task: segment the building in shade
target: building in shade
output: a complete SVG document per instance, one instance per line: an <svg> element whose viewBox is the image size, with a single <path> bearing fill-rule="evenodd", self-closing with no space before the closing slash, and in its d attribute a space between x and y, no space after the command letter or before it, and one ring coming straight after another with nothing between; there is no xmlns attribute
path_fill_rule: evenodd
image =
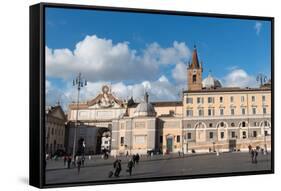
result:
<svg viewBox="0 0 281 191"><path fill-rule="evenodd" d="M62 109L62 108L59 104L55 106L46 106L45 111L45 124L46 122L45 131L45 147L46 153L53 155L57 150L65 150L65 127L67 119L63 110Z"/></svg>
<svg viewBox="0 0 281 191"><path fill-rule="evenodd" d="M85 103L79 104L78 119L81 128L90 129L83 134L81 129L79 136L86 138L86 146L95 153L99 153L101 149L107 146L112 155L133 154L137 153L141 154L145 154L149 152L164 153L182 152L186 153L194 151L199 152L243 150L248 149L248 145L257 146L268 149L271 148L271 80L258 88L224 87L222 83L210 74L204 79L202 79L203 67L199 61L196 47L195 47L187 69L187 89L182 92L182 100L178 101L150 102L148 93L146 92L142 101L137 103L131 98L127 101L122 101L112 95L108 86L104 86L101 93L95 98ZM71 124L76 121L77 104L74 103L69 105L68 120ZM106 139L104 133L108 134Z"/></svg>

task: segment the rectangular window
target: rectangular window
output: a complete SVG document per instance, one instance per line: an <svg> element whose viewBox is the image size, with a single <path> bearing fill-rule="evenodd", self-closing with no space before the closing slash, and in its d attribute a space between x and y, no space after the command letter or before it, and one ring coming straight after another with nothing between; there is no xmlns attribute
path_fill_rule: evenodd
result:
<svg viewBox="0 0 281 191"><path fill-rule="evenodd" d="M204 98L202 97L197 97L197 103L199 104L203 104L204 102Z"/></svg>
<svg viewBox="0 0 281 191"><path fill-rule="evenodd" d="M255 102L255 96L252 96L252 102Z"/></svg>
<svg viewBox="0 0 281 191"><path fill-rule="evenodd" d="M214 98L212 97L208 97L208 103L214 103Z"/></svg>
<svg viewBox="0 0 281 191"><path fill-rule="evenodd" d="M235 115L235 111L232 107L231 111L231 115Z"/></svg>
<svg viewBox="0 0 281 191"><path fill-rule="evenodd" d="M192 117L193 115L193 110L186 110L186 114L188 117Z"/></svg>
<svg viewBox="0 0 281 191"><path fill-rule="evenodd" d="M264 135L267 136L268 136L268 131L264 131Z"/></svg>
<svg viewBox="0 0 281 191"><path fill-rule="evenodd" d="M256 108L252 108L252 114L255 115L256 113Z"/></svg>
<svg viewBox="0 0 281 191"><path fill-rule="evenodd" d="M212 114L212 109L208 109L208 116L211 116Z"/></svg>
<svg viewBox="0 0 281 191"><path fill-rule="evenodd" d="M224 109L220 109L220 114L221 116L224 115Z"/></svg>
<svg viewBox="0 0 281 191"><path fill-rule="evenodd" d="M242 115L245 115L245 108L242 108L241 111Z"/></svg>
<svg viewBox="0 0 281 191"><path fill-rule="evenodd" d="M263 110L263 114L266 114L266 108L264 106Z"/></svg>
<svg viewBox="0 0 281 191"><path fill-rule="evenodd" d="M245 97L243 96L241 96L241 102L244 102L245 101Z"/></svg>
<svg viewBox="0 0 281 191"><path fill-rule="evenodd" d="M266 100L266 98L263 94L262 99L262 101L265 102Z"/></svg>
<svg viewBox="0 0 281 191"><path fill-rule="evenodd" d="M232 96L231 95L230 100L231 103L234 102L234 97Z"/></svg>
<svg viewBox="0 0 281 191"><path fill-rule="evenodd" d="M193 98L186 98L186 103L188 104L192 104L193 102Z"/></svg>
<svg viewBox="0 0 281 191"><path fill-rule="evenodd" d="M191 133L188 133L187 135L187 139L191 139Z"/></svg>
<svg viewBox="0 0 281 191"><path fill-rule="evenodd" d="M257 131L253 131L253 137L257 137Z"/></svg>
<svg viewBox="0 0 281 191"><path fill-rule="evenodd" d="M181 142L180 141L180 135L177 135L177 143Z"/></svg>
<svg viewBox="0 0 281 191"><path fill-rule="evenodd" d="M121 137L121 138L120 142L122 146L124 143L124 137Z"/></svg>
<svg viewBox="0 0 281 191"><path fill-rule="evenodd" d="M199 109L198 111L198 115L201 116L205 115L204 114L204 110L203 109Z"/></svg>
<svg viewBox="0 0 281 191"><path fill-rule="evenodd" d="M163 143L163 136L160 136L160 143Z"/></svg>
<svg viewBox="0 0 281 191"><path fill-rule="evenodd" d="M211 110L212 109L208 109L208 116L211 116L212 115Z"/></svg>
<svg viewBox="0 0 281 191"><path fill-rule="evenodd" d="M242 134L243 139L246 139L247 138L246 131L243 131Z"/></svg>
<svg viewBox="0 0 281 191"><path fill-rule="evenodd" d="M233 130L231 133L231 137L234 138L236 137L235 132Z"/></svg>
<svg viewBox="0 0 281 191"><path fill-rule="evenodd" d="M209 134L209 138L212 139L213 139L213 132L210 132Z"/></svg>
<svg viewBox="0 0 281 191"><path fill-rule="evenodd" d="M220 135L221 135L221 139L225 138L224 137L224 132L221 132Z"/></svg>
<svg viewBox="0 0 281 191"><path fill-rule="evenodd" d="M220 103L223 103L223 97L220 97Z"/></svg>

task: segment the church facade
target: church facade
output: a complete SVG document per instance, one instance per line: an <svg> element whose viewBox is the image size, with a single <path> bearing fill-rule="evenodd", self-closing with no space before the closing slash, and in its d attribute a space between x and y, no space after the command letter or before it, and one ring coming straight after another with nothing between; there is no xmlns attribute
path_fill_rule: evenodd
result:
<svg viewBox="0 0 281 191"><path fill-rule="evenodd" d="M73 123L77 120L76 115L78 110L78 115L79 129L90 129L91 132L79 134L86 139L86 148L88 141L88 146L94 153L98 153L99 148L104 146L102 139L104 132L107 136L106 143L109 149L111 155L136 154L134 153L145 154L152 152L156 153L193 152L204 152L246 150L249 144L253 146L259 146L266 149L270 149L271 137L271 81L256 88L223 87L219 80L216 80L211 74L206 78L202 80L203 66L199 61L196 48L194 48L191 61L188 65L187 72L187 90L182 92L182 100L178 101L150 102L148 93L145 93L143 100L139 103L135 103L133 99L122 101L112 95L108 86L104 86L101 93L94 99L78 105L74 103L69 106L68 121L72 123L72 130L76 127Z"/></svg>

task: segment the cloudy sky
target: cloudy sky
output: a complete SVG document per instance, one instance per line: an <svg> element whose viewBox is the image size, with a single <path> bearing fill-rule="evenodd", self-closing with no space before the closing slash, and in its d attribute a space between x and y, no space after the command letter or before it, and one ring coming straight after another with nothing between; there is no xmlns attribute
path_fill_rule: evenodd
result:
<svg viewBox="0 0 281 191"><path fill-rule="evenodd" d="M191 17L134 13L107 12L101 11L47 8L46 13L46 103L51 105L59 100L65 105L76 100L77 91L72 85L72 81L80 71L88 82L88 86L81 90L81 100L88 100L94 98L100 91L102 85L106 84L110 86L114 94L121 99L127 99L132 96L138 101L142 99L144 90L149 91L151 101L161 101L179 100L181 91L186 88L186 68L195 44L198 50L199 58L203 63L203 77L207 76L209 72L222 82L223 86L257 87L256 75L261 72L270 77L270 22L264 21L229 19L218 19L203 17Z"/></svg>

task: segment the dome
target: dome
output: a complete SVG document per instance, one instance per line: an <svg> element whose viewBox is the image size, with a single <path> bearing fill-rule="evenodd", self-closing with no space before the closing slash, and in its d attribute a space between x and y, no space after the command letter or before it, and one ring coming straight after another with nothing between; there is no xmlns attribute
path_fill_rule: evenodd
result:
<svg viewBox="0 0 281 191"><path fill-rule="evenodd" d="M152 104L148 102L148 95L146 92L144 101L140 102L136 108L134 112L134 117L152 116L154 116L156 115L156 113Z"/></svg>
<svg viewBox="0 0 281 191"><path fill-rule="evenodd" d="M211 88L215 88L222 87L221 82L220 84L219 80L215 79L210 73L207 78L205 78L202 82L202 87L205 88L209 88L207 89Z"/></svg>

